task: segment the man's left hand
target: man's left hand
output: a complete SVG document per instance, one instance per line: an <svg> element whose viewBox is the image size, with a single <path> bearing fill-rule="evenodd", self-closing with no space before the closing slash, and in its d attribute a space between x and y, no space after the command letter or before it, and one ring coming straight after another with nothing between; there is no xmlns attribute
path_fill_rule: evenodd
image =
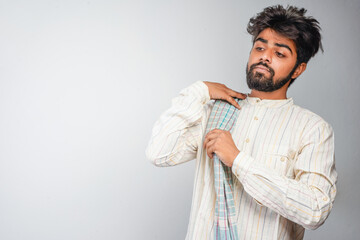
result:
<svg viewBox="0 0 360 240"><path fill-rule="evenodd" d="M237 148L229 131L222 130L218 129L214 129L207 134L204 141L204 146L207 152L207 155L211 158L213 158L214 152L224 164L229 167L232 167L233 162L240 151Z"/></svg>

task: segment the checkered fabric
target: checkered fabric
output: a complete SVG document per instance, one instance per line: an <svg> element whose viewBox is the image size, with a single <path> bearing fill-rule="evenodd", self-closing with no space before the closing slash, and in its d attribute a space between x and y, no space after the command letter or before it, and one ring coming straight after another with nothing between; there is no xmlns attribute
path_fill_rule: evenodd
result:
<svg viewBox="0 0 360 240"><path fill-rule="evenodd" d="M235 209L233 195L233 177L232 170L221 162L215 153L213 158L214 164L214 182L216 193L215 215L214 232L215 239L219 239L236 240L238 237L235 220ZM231 131L236 121L238 114L238 109L226 102L221 100L216 100L208 121L207 126L206 133L214 129L219 129L229 131ZM235 99L238 103L242 100L239 99Z"/></svg>

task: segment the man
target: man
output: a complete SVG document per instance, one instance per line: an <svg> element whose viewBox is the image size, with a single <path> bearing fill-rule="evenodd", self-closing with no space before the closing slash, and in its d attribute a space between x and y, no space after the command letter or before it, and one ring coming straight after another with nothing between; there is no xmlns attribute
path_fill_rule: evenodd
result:
<svg viewBox="0 0 360 240"><path fill-rule="evenodd" d="M231 168L234 180L232 189L236 216L235 223L237 234L236 239L303 239L304 228L315 229L321 226L330 213L336 193L336 181L337 177L334 160L334 140L332 128L319 116L294 104L292 98L287 98L286 94L290 84L305 71L307 63L317 52L321 45L320 27L314 18L305 16L306 10L293 7L284 8L280 5L267 8L250 20L247 30L253 37L253 44L246 69L247 83L252 92L247 96L234 91L221 84L208 82L197 82L182 91L173 101L172 107L163 114L154 126L153 133L147 151L147 156L157 166L173 166L196 158L196 168L193 199L187 239L218 239L214 231L214 213L216 198L214 179L213 156L214 152L224 164ZM240 109L238 118L231 134L227 131L215 129L206 134L205 129L214 103L210 99L223 99ZM232 97L243 99L239 105Z"/></svg>

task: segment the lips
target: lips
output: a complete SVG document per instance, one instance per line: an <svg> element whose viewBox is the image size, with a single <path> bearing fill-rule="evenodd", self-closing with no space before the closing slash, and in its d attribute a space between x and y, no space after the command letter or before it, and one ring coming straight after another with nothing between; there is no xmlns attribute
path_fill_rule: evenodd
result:
<svg viewBox="0 0 360 240"><path fill-rule="evenodd" d="M256 69L264 71L270 72L269 68L268 68L264 66L259 65L253 68Z"/></svg>
<svg viewBox="0 0 360 240"><path fill-rule="evenodd" d="M250 72L256 72L260 74L265 74L270 73L271 76L274 76L275 73L274 70L265 63L259 62L261 63L258 63L251 65L250 70Z"/></svg>

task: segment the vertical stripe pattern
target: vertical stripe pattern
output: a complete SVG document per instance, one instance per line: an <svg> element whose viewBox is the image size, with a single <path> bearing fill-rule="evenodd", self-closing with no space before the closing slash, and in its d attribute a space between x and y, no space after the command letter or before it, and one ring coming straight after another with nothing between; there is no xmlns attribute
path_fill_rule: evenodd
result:
<svg viewBox="0 0 360 240"><path fill-rule="evenodd" d="M208 89L203 82L197 82L181 91L179 96L173 99L171 108L164 112L155 124L146 154L154 165L162 167L174 166L195 159L195 173L192 204L186 239L217 239L217 223L229 216L239 239L244 240L250 239L255 240L272 239L291 240L303 239L305 229L315 229L322 225L327 218L333 206L336 193L336 184L337 176L334 157L334 135L331 126L319 116L294 104L292 99L276 100L265 100L249 97L241 101L237 119L234 123L222 125L228 127L232 125L231 134L235 144L240 152L233 162L232 168L225 168L223 173L215 170L214 161L208 157L203 148L203 139L210 127L214 129L219 122L208 117L215 107L209 96ZM219 183L216 179L221 173L225 179L224 190L219 190ZM225 204L216 203L219 197L226 201L229 193L233 200ZM220 107L216 112L227 113ZM227 209L234 209L234 214L230 213Z"/></svg>

